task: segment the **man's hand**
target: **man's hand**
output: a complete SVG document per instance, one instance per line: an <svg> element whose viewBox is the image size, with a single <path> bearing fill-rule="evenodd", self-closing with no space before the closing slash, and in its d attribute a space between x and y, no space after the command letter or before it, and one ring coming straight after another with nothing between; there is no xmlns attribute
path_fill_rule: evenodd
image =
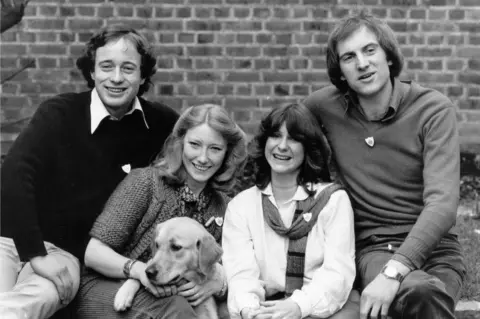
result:
<svg viewBox="0 0 480 319"><path fill-rule="evenodd" d="M254 319L301 319L301 310L297 303L290 299L284 299L286 300L270 301L260 302L260 308L252 312Z"/></svg>
<svg viewBox="0 0 480 319"><path fill-rule="evenodd" d="M387 318L389 309L400 287L400 283L396 280L387 278L383 274L379 273L371 283L366 286L362 293L360 303L360 318L365 319L370 318L374 319L379 318ZM391 259L386 265L395 267L404 277L411 271L411 269L399 262Z"/></svg>
<svg viewBox="0 0 480 319"><path fill-rule="evenodd" d="M65 305L71 302L74 297L73 288L73 278L67 266L63 264L62 258L54 254L47 254L49 255L33 257L30 261L31 267L36 274L49 280L54 283L58 292L61 303Z"/></svg>

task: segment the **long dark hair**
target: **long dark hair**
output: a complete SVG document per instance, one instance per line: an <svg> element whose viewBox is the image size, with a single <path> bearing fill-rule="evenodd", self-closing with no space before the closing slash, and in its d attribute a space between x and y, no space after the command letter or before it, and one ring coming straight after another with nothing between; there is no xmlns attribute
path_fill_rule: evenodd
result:
<svg viewBox="0 0 480 319"><path fill-rule="evenodd" d="M328 169L328 163L331 153L330 148L315 118L308 108L302 104L294 103L275 108L261 121L258 134L254 137L255 145L255 149L252 155L255 161L257 174L256 173L255 183L260 189L264 189L271 180L271 168L265 156L265 147L268 138L274 136L280 129L284 122L288 132L291 137L303 145L305 154L303 163L301 164L300 171L297 177L297 184L304 187L308 193L307 183L327 182L331 181L330 175Z"/></svg>

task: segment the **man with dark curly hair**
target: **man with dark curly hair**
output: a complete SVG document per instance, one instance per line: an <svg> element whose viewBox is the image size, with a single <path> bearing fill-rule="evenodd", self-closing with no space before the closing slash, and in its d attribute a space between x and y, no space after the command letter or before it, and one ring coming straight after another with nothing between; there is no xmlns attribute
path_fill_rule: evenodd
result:
<svg viewBox="0 0 480 319"><path fill-rule="evenodd" d="M362 12L340 22L329 37L327 52L327 68L332 85L313 93L305 102L325 129L336 160L339 177L348 189L355 215L357 281L362 292L360 303L360 318L419 318L453 319L455 306L465 277L465 267L461 248L454 230L459 193L459 146L455 108L449 99L437 91L426 88L412 81L400 81L398 77L403 68L403 58L393 32L387 24Z"/></svg>
<svg viewBox="0 0 480 319"><path fill-rule="evenodd" d="M2 164L1 197L0 280L0 318L8 313L21 311L27 318L47 318L68 304L74 297L78 289L80 272L80 263L83 259L89 231L111 193L131 169L146 166L156 157L178 117L175 111L164 105L147 101L140 96L149 89L151 78L156 73L156 60L149 42L134 29L121 25L110 25L97 33L86 43L85 54L77 60L77 66L82 72L91 90L85 92L60 94L42 103L29 124L16 140Z"/></svg>

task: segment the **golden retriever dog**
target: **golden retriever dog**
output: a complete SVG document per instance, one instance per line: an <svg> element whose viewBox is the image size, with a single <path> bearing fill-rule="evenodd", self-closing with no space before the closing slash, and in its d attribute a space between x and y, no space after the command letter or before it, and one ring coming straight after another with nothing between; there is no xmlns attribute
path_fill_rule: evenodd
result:
<svg viewBox="0 0 480 319"><path fill-rule="evenodd" d="M215 265L221 258L223 251L214 238L199 222L187 217L175 217L157 225L152 244L153 257L148 261L146 271L148 279L155 285L172 285L187 281L201 284L212 278L215 270ZM134 279L128 279L121 287L115 296L114 307L116 311L123 311L129 308L136 293L140 287L140 282ZM216 302L212 296L196 307L195 310L199 318L218 319L218 312Z"/></svg>

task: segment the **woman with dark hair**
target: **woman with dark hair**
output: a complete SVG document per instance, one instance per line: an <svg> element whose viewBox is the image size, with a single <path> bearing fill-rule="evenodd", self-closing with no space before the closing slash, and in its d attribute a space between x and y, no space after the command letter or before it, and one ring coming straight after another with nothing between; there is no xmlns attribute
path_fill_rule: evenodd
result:
<svg viewBox="0 0 480 319"><path fill-rule="evenodd" d="M358 309L345 305L350 295L355 275L353 213L347 193L338 185L331 182L327 167L330 154L330 149L316 121L305 106L298 104L292 104L272 110L261 123L259 132L255 138L256 150L254 157L258 171L256 177L255 186L240 193L229 203L225 217L222 242L224 250L223 262L229 286L228 307L232 319L239 318L304 318L308 317L359 318Z"/></svg>
<svg viewBox="0 0 480 319"><path fill-rule="evenodd" d="M232 186L235 180L235 173L243 168L246 156L245 134L231 119L225 109L217 105L205 104L188 108L180 117L165 144L162 156L150 167L132 170L112 195L90 232L91 238L85 253L85 265L90 268L83 274L78 295L77 310L79 318L196 318L193 308L212 295L222 299L226 293L226 281L223 268L219 263L216 267L216 273L213 280L200 287L190 282L177 287L171 286L160 287L153 285L146 276L146 263L152 256L151 243L156 225L173 217L184 216L190 217L199 222L220 242L224 211L229 199L225 194ZM129 310L122 313L116 312L113 307L115 295L122 285L125 278L137 279L143 287L137 293Z"/></svg>

